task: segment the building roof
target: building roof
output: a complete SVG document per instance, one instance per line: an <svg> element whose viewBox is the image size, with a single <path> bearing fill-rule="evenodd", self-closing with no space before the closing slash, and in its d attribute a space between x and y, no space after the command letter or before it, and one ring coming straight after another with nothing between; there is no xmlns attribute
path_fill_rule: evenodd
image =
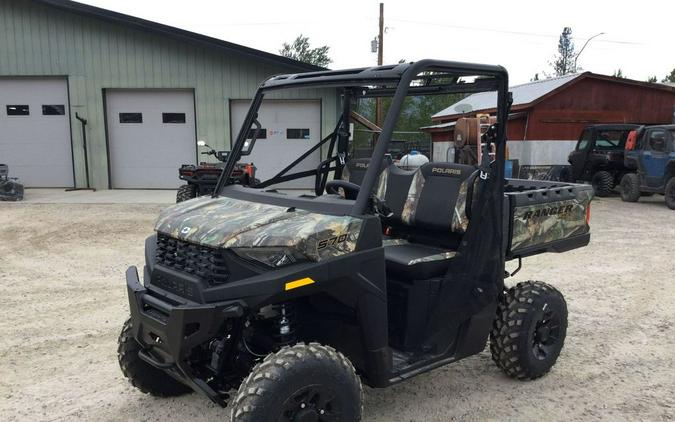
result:
<svg viewBox="0 0 675 422"><path fill-rule="evenodd" d="M524 109L561 90L584 79L589 78L645 88L675 93L675 87L660 83L652 83L587 72L584 72L512 86L510 90L513 96L512 110ZM444 120L451 117L466 114L474 114L481 111L490 112L496 108L497 92L491 91L471 95L431 116L431 120Z"/></svg>
<svg viewBox="0 0 675 422"><path fill-rule="evenodd" d="M449 122L446 122L438 124L425 126L419 128L420 130L441 129L453 127L456 125L457 121L453 121Z"/></svg>
<svg viewBox="0 0 675 422"><path fill-rule="evenodd" d="M570 82L584 73L576 73L553 78L536 81L510 87L513 97L513 106L528 104L540 98L558 88ZM473 94L454 104L432 115L432 119L447 116L488 109L495 108L497 103L497 91L490 91Z"/></svg>
<svg viewBox="0 0 675 422"><path fill-rule="evenodd" d="M153 32L185 41L219 49L228 52L232 52L258 60L300 71L314 71L325 70L325 68L302 62L282 56L266 52L241 45L166 25L120 13L69 0L32 0L35 2L68 12L94 18L148 32Z"/></svg>

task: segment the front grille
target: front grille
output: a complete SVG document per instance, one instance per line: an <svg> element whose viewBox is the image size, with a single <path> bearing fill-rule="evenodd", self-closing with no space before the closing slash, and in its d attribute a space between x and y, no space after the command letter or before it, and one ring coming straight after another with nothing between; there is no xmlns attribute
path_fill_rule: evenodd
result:
<svg viewBox="0 0 675 422"><path fill-rule="evenodd" d="M229 273L225 259L223 255L223 251L218 249L188 242L162 234L158 234L157 240L156 263L180 272L192 275L206 281L210 284L221 284L226 282L229 277Z"/></svg>

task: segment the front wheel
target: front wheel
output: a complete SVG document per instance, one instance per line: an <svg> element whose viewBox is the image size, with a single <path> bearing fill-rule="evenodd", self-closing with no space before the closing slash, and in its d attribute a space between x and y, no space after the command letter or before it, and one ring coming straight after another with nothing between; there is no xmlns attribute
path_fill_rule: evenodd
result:
<svg viewBox="0 0 675 422"><path fill-rule="evenodd" d="M361 383L352 365L344 355L330 347L316 343L304 344L300 343L268 355L263 361L255 367L239 388L231 410L231 422L286 421L357 421L361 420L363 393Z"/></svg>
<svg viewBox="0 0 675 422"><path fill-rule="evenodd" d="M536 379L549 372L559 356L565 340L567 325L567 306L562 294L550 285L536 280L519 283L505 293L499 305L490 338L490 346L492 358L499 368L510 377L522 380Z"/></svg>
<svg viewBox="0 0 675 422"><path fill-rule="evenodd" d="M621 197L622 201L627 202L637 202L641 196L640 191L640 185L639 176L634 173L626 173L622 178L620 183Z"/></svg>
<svg viewBox="0 0 675 422"><path fill-rule="evenodd" d="M669 181L667 182L666 187L664 192L665 198L665 202L668 208L675 210L675 177L671 177Z"/></svg>

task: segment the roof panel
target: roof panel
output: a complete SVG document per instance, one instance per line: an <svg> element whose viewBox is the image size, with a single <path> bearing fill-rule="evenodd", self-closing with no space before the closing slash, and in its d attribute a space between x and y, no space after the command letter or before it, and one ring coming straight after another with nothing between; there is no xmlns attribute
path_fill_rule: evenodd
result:
<svg viewBox="0 0 675 422"><path fill-rule="evenodd" d="M200 34L174 27L101 8L68 0L33 0L33 1L65 11L99 19L110 22L142 30L150 31L184 40L225 50L231 52L235 52L248 57L286 67L294 70L307 71L316 71L325 70L325 68L302 62L289 58Z"/></svg>

